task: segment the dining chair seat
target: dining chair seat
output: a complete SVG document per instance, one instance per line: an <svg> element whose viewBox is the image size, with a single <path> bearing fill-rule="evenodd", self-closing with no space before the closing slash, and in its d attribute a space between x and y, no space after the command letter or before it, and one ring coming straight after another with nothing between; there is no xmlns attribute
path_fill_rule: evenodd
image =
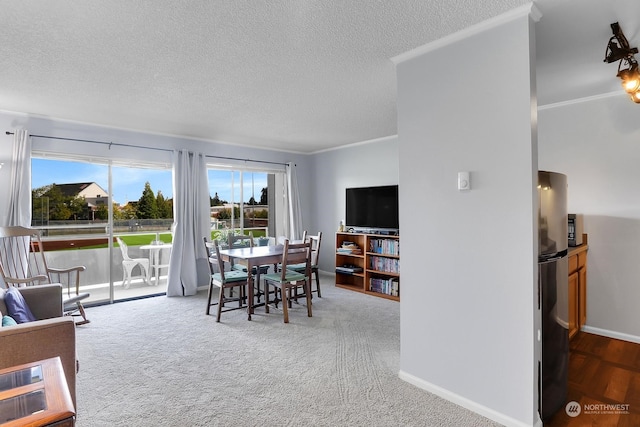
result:
<svg viewBox="0 0 640 427"><path fill-rule="evenodd" d="M232 268L235 270L240 271L247 272L247 268L246 265L240 264L234 264ZM263 274L267 273L268 270L270 266L268 265L261 265L260 267L259 265L260 271ZM259 268L255 266L253 267L252 268L252 274L255 275L257 274L257 269Z"/></svg>
<svg viewBox="0 0 640 427"><path fill-rule="evenodd" d="M288 269L285 273L284 278L281 273L274 273L265 275L263 279L273 282L277 282L281 284L287 282L303 281L307 278L303 273L299 273L292 270Z"/></svg>
<svg viewBox="0 0 640 427"><path fill-rule="evenodd" d="M219 282L223 282L228 283L228 282L247 281L247 273L243 271L236 270L232 270L224 273L224 280L219 272L212 274L212 280Z"/></svg>
<svg viewBox="0 0 640 427"><path fill-rule="evenodd" d="M289 270L298 271L304 271L305 267L306 269L306 264L304 263L298 263L296 264L291 264L287 266L288 271ZM281 264L279 264L279 269L281 266ZM310 267L312 268L315 266L313 265Z"/></svg>

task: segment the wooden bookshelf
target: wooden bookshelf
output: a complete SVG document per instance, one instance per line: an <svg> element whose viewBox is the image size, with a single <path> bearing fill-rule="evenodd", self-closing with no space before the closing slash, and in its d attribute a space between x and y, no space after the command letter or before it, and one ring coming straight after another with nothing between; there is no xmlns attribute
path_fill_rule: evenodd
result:
<svg viewBox="0 0 640 427"><path fill-rule="evenodd" d="M399 301L400 297L399 250L399 237L375 234L336 232L335 256L336 266L336 286L347 289L383 298Z"/></svg>

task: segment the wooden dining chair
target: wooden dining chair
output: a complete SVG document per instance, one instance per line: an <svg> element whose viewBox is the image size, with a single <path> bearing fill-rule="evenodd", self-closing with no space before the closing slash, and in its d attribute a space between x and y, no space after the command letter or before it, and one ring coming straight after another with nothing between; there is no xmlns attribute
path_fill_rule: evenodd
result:
<svg viewBox="0 0 640 427"><path fill-rule="evenodd" d="M246 308L247 296L246 289L248 282L248 275L246 271L236 270L225 271L224 262L220 255L218 241L209 242L205 236L204 242L208 258L211 273L207 301L206 315L210 315L210 307L217 304L217 316L216 321L220 322L222 312ZM214 285L219 288L218 302L211 303ZM238 302L237 307L224 305L231 302ZM225 295L227 288L229 291L229 296ZM234 288L239 292L234 296Z"/></svg>
<svg viewBox="0 0 640 427"><path fill-rule="evenodd" d="M308 241L311 245L311 272L313 276L315 276L316 289L310 292L316 292L321 299L320 281L318 268L320 247L321 246L322 232L320 232L316 235L308 235L306 229L303 234L303 241ZM306 267L305 263L300 263L287 266L290 269L302 273ZM296 299L305 295L296 295Z"/></svg>
<svg viewBox="0 0 640 427"><path fill-rule="evenodd" d="M289 310L291 298L294 296L295 289L302 287L306 298L307 312L308 317L312 317L312 305L310 288L311 268L311 246L308 241L299 243L291 243L285 238L280 272L264 275L265 289L265 311L269 314L269 285L273 286L275 290L280 290L282 301L284 319L284 323L289 323ZM303 262L305 266L303 273L291 270L286 267L290 264L298 264ZM278 299L276 298L275 303L277 308Z"/></svg>

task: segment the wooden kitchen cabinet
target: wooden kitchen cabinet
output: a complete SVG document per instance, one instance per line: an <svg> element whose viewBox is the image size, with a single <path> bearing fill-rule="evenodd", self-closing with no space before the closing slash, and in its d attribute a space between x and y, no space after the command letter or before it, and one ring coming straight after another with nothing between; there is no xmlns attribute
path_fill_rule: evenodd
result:
<svg viewBox="0 0 640 427"><path fill-rule="evenodd" d="M569 270L568 288L569 304L568 312L569 318L569 338L571 338L586 324L587 312L587 254L588 248L587 239L587 235L583 233L583 244L579 246L569 248L569 260L568 258Z"/></svg>
<svg viewBox="0 0 640 427"><path fill-rule="evenodd" d="M579 279L577 271L569 275L568 284L568 299L569 303L568 314L568 318L569 338L571 338L576 334L579 329L578 324L579 324L578 305L579 298L578 295L578 283Z"/></svg>

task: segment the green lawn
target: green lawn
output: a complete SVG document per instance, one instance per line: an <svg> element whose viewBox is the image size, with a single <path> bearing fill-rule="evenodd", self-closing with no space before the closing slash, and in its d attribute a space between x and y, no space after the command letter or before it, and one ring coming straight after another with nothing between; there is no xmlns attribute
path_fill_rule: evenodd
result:
<svg viewBox="0 0 640 427"><path fill-rule="evenodd" d="M156 233L148 233L150 234L130 235L123 235L119 236L127 245L132 247L150 244L156 237ZM165 243L172 243L172 233L160 233L160 240ZM222 235L223 230L212 230L210 237L211 240L219 239ZM252 231L254 238L257 238L266 236L266 230L254 230ZM83 249L90 249L105 248L109 245L105 244L81 247ZM114 247L118 247L117 242L114 242Z"/></svg>
<svg viewBox="0 0 640 427"><path fill-rule="evenodd" d="M128 235L118 236L129 246L139 246L149 244L156 239L156 233L150 234L132 235ZM165 243L172 243L172 236L169 232L164 234L160 234L160 240ZM118 246L117 243L113 246Z"/></svg>

